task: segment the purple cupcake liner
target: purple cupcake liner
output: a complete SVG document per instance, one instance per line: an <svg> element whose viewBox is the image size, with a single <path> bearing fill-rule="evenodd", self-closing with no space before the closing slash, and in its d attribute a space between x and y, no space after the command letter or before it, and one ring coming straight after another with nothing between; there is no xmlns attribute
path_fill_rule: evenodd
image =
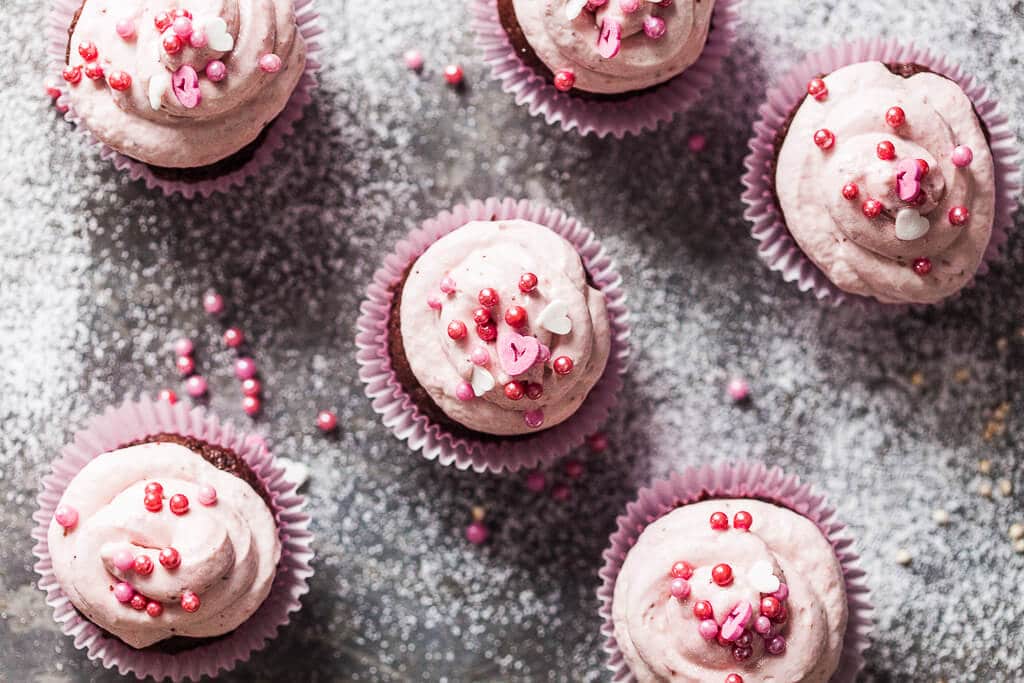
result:
<svg viewBox="0 0 1024 683"><path fill-rule="evenodd" d="M742 179L745 189L742 198L747 206L743 216L752 223L751 236L759 242L758 253L771 270L779 272L785 281L797 283L798 288L833 306L855 301L870 306L900 307L899 305L883 304L872 298L845 292L836 287L801 249L788 230L772 193L771 168L775 154L774 143L775 134L806 95L807 81L823 73L830 73L844 66L866 61L913 62L925 66L957 83L972 101L978 114L989 130L995 171L996 199L992 237L976 275L981 276L988 272L990 263L998 258L1008 238L1021 189L1020 172L1020 148L1006 116L986 87L956 64L927 50L892 39L872 39L828 47L809 55L767 91L766 100L760 107L749 144L750 152L743 163L747 170Z"/></svg>
<svg viewBox="0 0 1024 683"><path fill-rule="evenodd" d="M429 459L464 470L501 472L530 468L568 453L601 427L616 404L630 352L628 313L616 265L590 230L564 213L527 200L489 198L459 205L428 220L402 240L375 273L360 309L356 341L359 375L375 410L394 434ZM392 370L388 344L388 323L393 300L392 286L401 280L408 266L439 238L472 221L524 219L546 226L574 245L595 285L605 295L610 323L611 349L606 369L577 412L564 422L531 435L511 440L477 440L456 436L424 415L414 403Z"/></svg>
<svg viewBox="0 0 1024 683"><path fill-rule="evenodd" d="M313 6L313 0L294 0L297 26L307 45L307 58L304 72L284 109L265 129L264 138L250 160L240 168L218 177L192 182L159 178L150 166L116 151L96 138L81 121L71 104L67 83L59 79L53 85L62 92L55 105L63 112L65 120L71 123L94 144L100 147L100 157L108 160L119 170L127 173L132 180L142 180L148 189L158 188L167 196L179 194L188 199L200 196L205 198L217 192L226 192L245 183L273 161L275 154L294 131L295 126L302 117L305 108L312 100L312 94L317 86L316 73L321 66L315 57L321 46L313 39L324 31L317 23L318 15ZM65 63L65 54L68 42L68 29L76 12L81 6L81 0L53 0L47 28L49 67L50 73L59 74Z"/></svg>
<svg viewBox="0 0 1024 683"><path fill-rule="evenodd" d="M849 613L839 666L830 683L852 683L865 664L863 654L870 643L874 611L865 573L860 566L860 559L845 525L836 518L834 508L808 484L776 467L770 468L760 462L739 462L688 468L639 491L637 498L616 521L617 526L603 555L604 563L599 573L603 583L597 592L601 605L599 612L602 619L601 633L605 636L604 650L608 656L607 666L616 682L634 682L636 678L626 664L614 634L612 603L616 581L626 556L646 526L680 506L714 498L755 498L787 508L813 521L830 542L844 573Z"/></svg>
<svg viewBox="0 0 1024 683"><path fill-rule="evenodd" d="M588 100L558 90L546 78L524 63L516 53L500 20L496 0L473 0L471 5L472 27L476 35L476 43L481 50L494 78L502 82L502 89L514 96L516 104L525 105L531 115L544 117L548 124L559 124L566 132L576 129L581 135L594 134L601 138L609 134L619 139L628 134L636 135L648 130L655 130L661 122L670 122L673 117L689 108L712 83L736 37L739 0L717 0L712 17L712 27L705 47L697 61L682 73L660 85L619 101Z"/></svg>
<svg viewBox="0 0 1024 683"><path fill-rule="evenodd" d="M260 440L248 439L246 434L197 407L153 401L145 396L136 402L127 401L95 418L62 451L61 457L53 463L52 472L43 479L32 537L36 542L33 551L38 560L33 569L41 576L37 586L47 593L46 602L54 609L54 618L65 635L72 636L76 648L85 650L89 659L99 660L103 666L144 679L198 680L204 676L216 677L221 670L229 670L274 639L280 627L290 622L290 614L301 609L300 597L307 593L313 555L309 515L304 512L305 498L284 477L284 468L275 462ZM211 642L176 655L134 649L83 617L70 601L54 575L47 540L48 528L59 500L72 479L91 459L128 443L161 432L193 437L234 451L246 461L267 493L278 527L282 553L270 594L252 617L234 631Z"/></svg>

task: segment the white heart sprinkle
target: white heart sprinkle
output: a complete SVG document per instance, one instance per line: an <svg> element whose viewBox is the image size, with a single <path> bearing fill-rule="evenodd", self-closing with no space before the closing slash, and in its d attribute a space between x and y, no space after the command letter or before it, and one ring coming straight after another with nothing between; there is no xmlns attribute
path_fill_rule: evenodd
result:
<svg viewBox="0 0 1024 683"><path fill-rule="evenodd" d="M220 52L227 52L233 49L234 43L234 38L227 31L227 24L221 17L214 17L207 20L201 28L206 34L208 41L208 46L213 50Z"/></svg>
<svg viewBox="0 0 1024 683"><path fill-rule="evenodd" d="M588 0L568 0L565 6L565 14L567 19L571 21L577 18L587 4Z"/></svg>
<svg viewBox="0 0 1024 683"><path fill-rule="evenodd" d="M921 215L916 210L904 208L899 211L896 217L895 224L895 233L897 238L903 241L909 241L917 239L926 234L930 229L930 224L927 218Z"/></svg>
<svg viewBox="0 0 1024 683"><path fill-rule="evenodd" d="M284 457L277 457L276 462L284 468L284 479L297 487L301 487L308 479L310 472L308 466L300 462Z"/></svg>
<svg viewBox="0 0 1024 683"><path fill-rule="evenodd" d="M753 564L748 572L747 578L748 584L760 592L770 594L776 592L779 588L781 584L779 578L775 576L771 565L769 562L761 560Z"/></svg>
<svg viewBox="0 0 1024 683"><path fill-rule="evenodd" d="M488 370L478 367L474 367L472 372L471 383L474 393L478 397L482 396L495 387L496 383L494 377Z"/></svg>
<svg viewBox="0 0 1024 683"><path fill-rule="evenodd" d="M566 303L560 300L554 300L540 314L535 321L539 326L555 334L564 335L572 331L572 322L568 315L568 307Z"/></svg>
<svg viewBox="0 0 1024 683"><path fill-rule="evenodd" d="M153 75L150 79L148 87L148 97L151 108L156 111L160 109L161 107L164 94L171 84L171 77L169 73L164 70Z"/></svg>

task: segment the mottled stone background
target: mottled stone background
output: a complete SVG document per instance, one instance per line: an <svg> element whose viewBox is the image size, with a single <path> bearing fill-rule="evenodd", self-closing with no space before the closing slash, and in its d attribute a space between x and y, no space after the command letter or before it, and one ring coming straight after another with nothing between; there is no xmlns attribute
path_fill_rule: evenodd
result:
<svg viewBox="0 0 1024 683"><path fill-rule="evenodd" d="M198 306L202 292L215 287L230 301L230 317L248 333L265 382L265 411L254 424L281 454L307 463L318 558L305 608L270 648L236 670L234 680L605 680L595 593L600 555L617 515L639 486L685 465L738 457L762 458L808 478L828 494L856 533L878 607L876 639L868 654L867 680L1023 681L1024 556L1014 553L1006 528L1024 517L1021 436L1024 395L1024 239L1019 218L1004 261L961 298L940 310L897 315L826 309L767 271L756 256L739 198L745 142L764 87L807 51L849 36L895 36L950 54L995 89L1019 134L1024 128L1019 51L1024 35L1024 3L1019 1L791 2L749 0L737 45L717 88L684 117L657 133L621 141L578 138L531 118L489 79L471 39L466 3L319 1L325 25L322 87L276 171L228 196L202 201L168 200L113 170L58 117L43 94L45 2L3 0L0 27L6 49L0 131L0 681L114 680L60 634L35 584L29 535L39 480L71 433L93 413L127 396L178 384L169 343L182 334L194 337L218 414L246 424L219 331ZM418 222L457 202L490 195L524 196L560 207L589 223L618 257L633 310L635 357L618 412L608 426L613 448L587 462L567 504L525 490L522 476L482 476L441 468L407 451L376 419L356 377L354 324L363 288L385 251ZM462 538L473 505L486 506L492 541L476 548ZM738 408L724 398L724 383L734 373L751 379L753 402ZM327 439L312 426L316 410L335 405L343 427ZM445 86L439 72L449 60L465 65L468 87L460 94ZM428 60L422 77L406 72L399 55L417 46ZM1014 493L979 496L978 487L1006 477ZM686 151L687 136L707 133L709 145L699 156ZM947 528L931 521L937 507L951 513ZM900 548L912 553L909 567L894 562Z"/></svg>

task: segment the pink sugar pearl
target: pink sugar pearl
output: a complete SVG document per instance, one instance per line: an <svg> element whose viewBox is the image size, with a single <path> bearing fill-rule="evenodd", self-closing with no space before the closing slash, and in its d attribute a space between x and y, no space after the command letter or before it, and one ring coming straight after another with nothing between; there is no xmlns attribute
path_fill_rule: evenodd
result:
<svg viewBox="0 0 1024 683"><path fill-rule="evenodd" d="M442 307L442 303L439 298L433 295L430 295L427 300L427 304L430 309L435 310L440 310Z"/></svg>
<svg viewBox="0 0 1024 683"><path fill-rule="evenodd" d="M317 425L320 430L324 432L329 432L333 430L337 427L337 417L333 412L325 410L320 412L317 417Z"/></svg>
<svg viewBox="0 0 1024 683"><path fill-rule="evenodd" d="M619 0L619 4L620 8L624 13L629 14L635 12L639 9L641 0Z"/></svg>
<svg viewBox="0 0 1024 683"><path fill-rule="evenodd" d="M224 301L222 296L214 292L209 292L203 296L203 306L206 313L213 315L217 315L223 312L224 308ZM206 70L209 71L209 65Z"/></svg>
<svg viewBox="0 0 1024 683"><path fill-rule="evenodd" d="M544 416L543 411L539 409L525 411L523 415L525 423L528 427L536 429L542 426L544 421Z"/></svg>
<svg viewBox="0 0 1024 683"><path fill-rule="evenodd" d="M707 139L705 135L698 133L694 133L689 136L687 144L690 151L694 153L698 153L702 151L706 148Z"/></svg>
<svg viewBox="0 0 1024 683"><path fill-rule="evenodd" d="M422 69L425 61L423 55L418 51L414 49L410 49L405 52L403 56L404 61L407 68L414 71L418 71Z"/></svg>
<svg viewBox="0 0 1024 683"><path fill-rule="evenodd" d="M644 19L643 28L644 32L650 39L658 39L665 35L666 29L666 24L663 18L653 16L649 16Z"/></svg>
<svg viewBox="0 0 1024 683"><path fill-rule="evenodd" d="M446 276L441 279L440 285L440 289L443 293L448 294L454 293L456 286L455 282L450 276Z"/></svg>
<svg viewBox="0 0 1024 683"><path fill-rule="evenodd" d="M539 471L533 471L528 474L526 480L526 485L529 490L535 492L542 492L546 487L546 478L543 472Z"/></svg>
<svg viewBox="0 0 1024 683"><path fill-rule="evenodd" d="M257 371L257 364L252 358L248 357L237 358L234 364L234 368L235 376L240 380L250 379L256 375Z"/></svg>
<svg viewBox="0 0 1024 683"><path fill-rule="evenodd" d="M175 354L178 356L191 356L194 350L194 344L189 338L181 338L175 342L174 347Z"/></svg>
<svg viewBox="0 0 1024 683"><path fill-rule="evenodd" d="M116 552L113 556L112 560L114 567L123 572L130 570L134 564L134 557L133 553L126 549L124 549Z"/></svg>
<svg viewBox="0 0 1024 683"><path fill-rule="evenodd" d="M487 366L490 361L490 355L486 348L478 346L473 349L470 358L472 363L478 366Z"/></svg>
<svg viewBox="0 0 1024 683"><path fill-rule="evenodd" d="M967 146L961 145L954 148L951 158L954 165L961 168L970 165L973 160L973 150Z"/></svg>
<svg viewBox="0 0 1024 683"><path fill-rule="evenodd" d="M727 385L727 391L731 399L736 402L740 402L749 398L750 394L750 388L747 382L741 378L732 378Z"/></svg>
<svg viewBox="0 0 1024 683"><path fill-rule="evenodd" d="M204 30L198 29L200 30L194 30L189 37L189 43L192 48L197 49L202 49L208 45L208 37Z"/></svg>
<svg viewBox="0 0 1024 683"><path fill-rule="evenodd" d="M688 581L682 578L674 578L670 585L670 591L673 597L679 600L683 600L689 596L691 591L691 587Z"/></svg>
<svg viewBox="0 0 1024 683"><path fill-rule="evenodd" d="M475 393L471 384L464 381L459 383L455 390L455 394L458 399L462 401L467 401L471 400L475 397Z"/></svg>
<svg viewBox="0 0 1024 683"><path fill-rule="evenodd" d="M704 619L699 624L698 629L701 636L707 640L711 640L717 637L719 630L718 624L713 619Z"/></svg>
<svg viewBox="0 0 1024 683"><path fill-rule="evenodd" d="M212 82L221 82L226 76L226 66L221 60L212 60L206 65L205 73L208 79Z"/></svg>
<svg viewBox="0 0 1024 683"><path fill-rule="evenodd" d="M192 21L187 16L180 16L175 19L172 24L172 31L178 36L182 38L187 38L193 33Z"/></svg>
<svg viewBox="0 0 1024 683"><path fill-rule="evenodd" d="M204 377L197 375L193 375L186 380L186 390L188 394L194 398L200 397L206 394L208 390L208 384Z"/></svg>
<svg viewBox="0 0 1024 683"><path fill-rule="evenodd" d="M482 545L488 538L489 532L487 528L482 522L476 521L467 526L465 532L467 540L475 545Z"/></svg>
<svg viewBox="0 0 1024 683"><path fill-rule="evenodd" d="M217 500L217 494L216 490L213 486L206 484L202 484L199 488L197 497L200 503L205 506L210 506L215 504Z"/></svg>
<svg viewBox="0 0 1024 683"><path fill-rule="evenodd" d="M281 70L282 65L282 61L280 57L273 53L269 53L260 57L259 62L259 66L261 70L267 73L275 73Z"/></svg>
<svg viewBox="0 0 1024 683"><path fill-rule="evenodd" d="M114 586L113 594L119 603L127 603L131 601L135 594L134 588L128 582L120 582Z"/></svg>
<svg viewBox="0 0 1024 683"><path fill-rule="evenodd" d="M115 29L120 37L125 40L129 40L135 36L135 25L133 20L128 18L119 20L116 24Z"/></svg>
<svg viewBox="0 0 1024 683"><path fill-rule="evenodd" d="M78 511L73 507L62 504L57 507L54 517L59 525L66 529L73 528L77 524L79 517Z"/></svg>
<svg viewBox="0 0 1024 683"><path fill-rule="evenodd" d="M768 617L762 615L757 617L754 624L754 631L762 635L766 635L771 631L772 623Z"/></svg>

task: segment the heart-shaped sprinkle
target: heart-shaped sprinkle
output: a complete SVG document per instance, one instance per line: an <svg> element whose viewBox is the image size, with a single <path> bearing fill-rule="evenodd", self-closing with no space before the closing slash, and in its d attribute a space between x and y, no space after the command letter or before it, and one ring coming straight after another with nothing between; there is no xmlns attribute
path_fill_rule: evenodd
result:
<svg viewBox="0 0 1024 683"><path fill-rule="evenodd" d="M495 387L496 383L492 374L486 369L477 366L473 368L471 379L471 384L474 394L479 398Z"/></svg>
<svg viewBox="0 0 1024 683"><path fill-rule="evenodd" d="M900 160L897 165L896 176L897 194L902 201L910 202L917 198L921 190L920 178L922 177L922 169L916 159L908 158Z"/></svg>
<svg viewBox="0 0 1024 683"><path fill-rule="evenodd" d="M895 234L898 239L904 241L909 241L917 239L927 234L930 229L930 224L927 218L921 215L916 210L904 208L900 210L897 214L895 222Z"/></svg>
<svg viewBox="0 0 1024 683"><path fill-rule="evenodd" d="M201 101L201 92L199 86L199 76L193 67L187 64L179 67L174 73L172 77L172 86L174 94L183 107L190 109L197 107Z"/></svg>
<svg viewBox="0 0 1024 683"><path fill-rule="evenodd" d="M536 319L536 323L541 327L555 334L564 335L571 332L572 326L571 320L568 316L568 306L564 301L556 300L550 303L539 315Z"/></svg>
<svg viewBox="0 0 1024 683"><path fill-rule="evenodd" d="M602 23L599 33L597 47L599 55L607 60L617 55L621 47L622 25L610 19L605 19Z"/></svg>
<svg viewBox="0 0 1024 683"><path fill-rule="evenodd" d="M228 33L226 21L219 17L214 17L205 21L201 27L207 38L207 45L213 50L219 52L227 52L233 49L234 43L234 38Z"/></svg>
<svg viewBox="0 0 1024 683"><path fill-rule="evenodd" d="M739 638L743 633L753 614L753 608L749 602L744 601L737 604L729 614L721 626L720 635L724 640L731 642Z"/></svg>
<svg viewBox="0 0 1024 683"><path fill-rule="evenodd" d="M165 71L160 71L152 76L149 82L148 89L148 97L151 108L157 112L161 107L164 94L171 85L171 79L170 74Z"/></svg>
<svg viewBox="0 0 1024 683"><path fill-rule="evenodd" d="M500 364L508 375L514 377L524 373L530 369L536 361L540 351L540 344L535 337L524 336L512 331L498 340L498 353Z"/></svg>
<svg viewBox="0 0 1024 683"><path fill-rule="evenodd" d="M568 0L565 6L565 15L567 19L571 21L577 18L587 4L589 0Z"/></svg>
<svg viewBox="0 0 1024 683"><path fill-rule="evenodd" d="M775 576L772 566L769 562L762 560L754 563L751 567L747 576L747 580L750 585L761 593L771 594L776 592L779 588L781 583L777 576Z"/></svg>

